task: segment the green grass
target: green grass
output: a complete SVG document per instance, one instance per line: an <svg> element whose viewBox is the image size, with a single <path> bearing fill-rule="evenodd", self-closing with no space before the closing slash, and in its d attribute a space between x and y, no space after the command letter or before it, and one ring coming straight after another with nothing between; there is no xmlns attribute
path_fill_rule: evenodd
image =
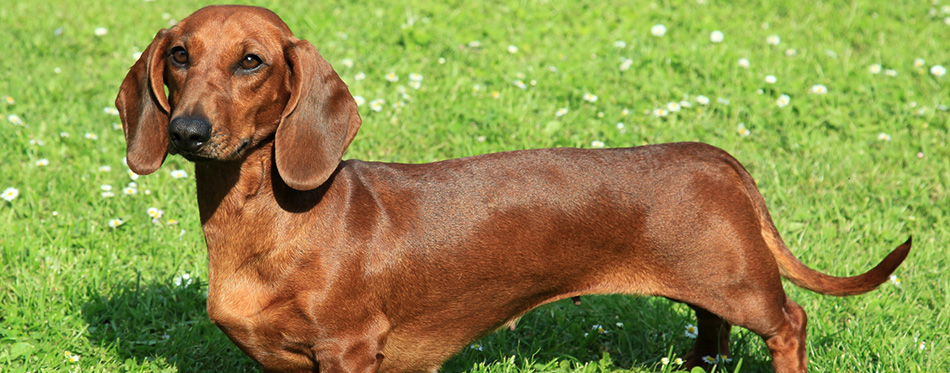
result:
<svg viewBox="0 0 950 373"><path fill-rule="evenodd" d="M594 140L615 147L695 139L722 147L740 159L757 179L780 232L799 257L810 266L839 276L865 271L910 234L916 238L910 258L897 272L902 286L887 284L867 295L848 298L822 296L788 285L787 292L808 311L808 354L813 372L934 372L949 367L950 291L946 245L950 238L950 154L948 139L950 77L929 74L931 65L950 66L948 14L928 1L799 2L790 0L730 2L530 1L410 1L398 2L258 2L280 14L298 36L312 41L365 103L360 109L365 123L346 157L382 161L419 162L513 149L562 146L591 147ZM9 95L16 103L0 103L0 189L18 188L18 198L0 204L0 371L253 371L259 369L210 323L204 310L207 273L206 255L197 217L191 165L173 156L157 173L139 178L135 196L122 193L130 181L122 162L125 147L118 117L107 113L135 52L143 50L159 29L199 8L203 2L99 2L42 0L1 5L0 96ZM659 359L685 355L692 343L682 331L695 320L687 308L663 299L607 296L586 298L580 307L562 301L529 313L514 331L498 331L446 363L445 371L504 372L541 371L670 371ZM771 369L765 343L746 330L735 329L730 371L756 372ZM692 104L661 118L646 113L682 100ZM896 76L868 72L873 63L898 72ZM649 29L660 22L669 29L663 37L652 36ZM422 74L421 88L409 88L409 73ZM187 272L194 279L190 285L177 286L174 279ZM156 223L145 212L150 206L165 210ZM381 112L370 111L369 102L379 98L386 102ZM815 84L827 86L827 95L808 94ZM709 42L713 30L724 32L724 42ZM113 185L114 198L103 198L103 184ZM172 178L170 170L185 169L189 178ZM775 103L783 93L791 99L783 109ZM752 132L748 137L737 134L740 122ZM766 44L768 35L780 35L779 45ZM19 115L24 125L10 124L8 115ZM395 84L383 78L390 71L400 78ZM80 357L79 362L66 362L66 351ZM110 219L122 219L121 227L109 228ZM741 57L751 61L748 69L736 64ZM595 103L583 99L588 92L599 96ZM94 36L96 27L106 27L107 35ZM631 59L629 70L621 71L622 59ZM594 324L605 326L606 335L591 329ZM707 106L696 102L701 94L711 101ZM777 83L764 83L770 73Z"/></svg>

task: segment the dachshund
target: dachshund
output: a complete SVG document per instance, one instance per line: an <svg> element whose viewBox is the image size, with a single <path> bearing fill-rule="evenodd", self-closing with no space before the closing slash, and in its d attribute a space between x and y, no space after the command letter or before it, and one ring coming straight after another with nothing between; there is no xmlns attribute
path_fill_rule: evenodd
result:
<svg viewBox="0 0 950 373"><path fill-rule="evenodd" d="M155 172L170 153L194 162L198 206L209 259L207 312L211 320L245 353L269 371L383 372L437 371L442 363L472 341L508 324L539 305L589 294L635 294L660 296L689 305L697 313L699 333L685 366L703 365L703 356L728 355L731 325L745 327L765 339L776 372L806 371L806 313L784 293L781 277L817 293L841 296L865 293L884 283L910 252L910 238L865 274L835 278L804 266L783 243L752 177L738 161L721 149L699 143L675 143L613 149L543 149L511 151L423 164L383 163L341 159L363 122L348 88L310 42L297 38L277 15L263 8L244 6L212 6L200 9L171 28L160 30L123 80L116 101L126 138L128 167L138 175Z"/></svg>

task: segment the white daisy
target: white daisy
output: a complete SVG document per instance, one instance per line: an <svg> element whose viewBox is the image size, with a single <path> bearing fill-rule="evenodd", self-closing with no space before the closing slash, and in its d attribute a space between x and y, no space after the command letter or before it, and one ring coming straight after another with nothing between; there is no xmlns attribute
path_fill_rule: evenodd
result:
<svg viewBox="0 0 950 373"><path fill-rule="evenodd" d="M375 112L380 112L385 104L385 100L381 99L376 99L370 102L370 108Z"/></svg>
<svg viewBox="0 0 950 373"><path fill-rule="evenodd" d="M742 137L746 137L750 135L751 131L747 129L744 123L739 123L737 126L737 133Z"/></svg>
<svg viewBox="0 0 950 373"><path fill-rule="evenodd" d="M13 124L19 126L23 126L24 122L19 116L14 114L10 114L9 116L8 114L8 121Z"/></svg>
<svg viewBox="0 0 950 373"><path fill-rule="evenodd" d="M173 279L173 283L177 286L181 287L182 286L187 286L193 283L189 273L183 273Z"/></svg>
<svg viewBox="0 0 950 373"><path fill-rule="evenodd" d="M688 324L685 328L685 336L689 338L695 339L698 335L698 327L694 325L690 324Z"/></svg>
<svg viewBox="0 0 950 373"><path fill-rule="evenodd" d="M152 219L157 219L161 218L163 214L163 210L153 207L149 207L146 212Z"/></svg>
<svg viewBox="0 0 950 373"><path fill-rule="evenodd" d="M827 87L821 84L817 84L813 86L809 89L809 93L813 94L822 95L826 94L828 91Z"/></svg>
<svg viewBox="0 0 950 373"><path fill-rule="evenodd" d="M64 354L66 361L71 363L75 363L79 361L81 357L78 355L74 354L69 351L65 351Z"/></svg>
<svg viewBox="0 0 950 373"><path fill-rule="evenodd" d="M619 67L620 72L621 71L627 71L631 68L634 61L631 59L625 58L621 58L621 63Z"/></svg>
<svg viewBox="0 0 950 373"><path fill-rule="evenodd" d="M936 77L941 77L945 75L947 71L946 68L941 65L935 65L930 68L930 73Z"/></svg>
<svg viewBox="0 0 950 373"><path fill-rule="evenodd" d="M787 106L790 102L790 97L785 94L781 94L775 103L781 108L783 108Z"/></svg>
<svg viewBox="0 0 950 373"><path fill-rule="evenodd" d="M890 275L888 281L895 286L900 287L901 285L901 280L895 275Z"/></svg>
<svg viewBox="0 0 950 373"><path fill-rule="evenodd" d="M1 193L0 194L0 198L1 198L9 202L11 202L18 197L20 191L16 188L10 187L6 189Z"/></svg>

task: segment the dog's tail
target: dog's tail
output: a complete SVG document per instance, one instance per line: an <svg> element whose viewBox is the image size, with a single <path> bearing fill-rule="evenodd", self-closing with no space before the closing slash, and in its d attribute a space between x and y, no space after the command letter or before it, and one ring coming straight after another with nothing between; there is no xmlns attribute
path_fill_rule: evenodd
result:
<svg viewBox="0 0 950 373"><path fill-rule="evenodd" d="M738 161L731 159L734 167L738 167L739 174L742 176L745 187L757 213L762 231L762 236L777 262L781 275L800 287L823 294L841 296L861 294L873 290L889 279L889 277L906 258L912 245L912 237L888 254L877 266L862 274L850 277L836 277L821 273L808 267L792 254L780 236L767 210L764 199L757 189L751 176Z"/></svg>
<svg viewBox="0 0 950 373"><path fill-rule="evenodd" d="M873 290L886 281L889 277L904 260L908 254L912 244L912 238L908 238L906 242L900 245L884 258L880 263L870 270L862 274L849 277L838 277L827 275L807 267L793 255L780 239L776 240L777 245L770 242L769 247L773 253L782 275L796 285L819 293L838 296L857 295ZM762 234L767 234L764 229Z"/></svg>

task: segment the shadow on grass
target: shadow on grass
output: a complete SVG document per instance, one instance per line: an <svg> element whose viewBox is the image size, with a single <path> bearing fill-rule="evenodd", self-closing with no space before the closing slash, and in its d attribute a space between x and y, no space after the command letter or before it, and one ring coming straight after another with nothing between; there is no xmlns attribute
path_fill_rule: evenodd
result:
<svg viewBox="0 0 950 373"><path fill-rule="evenodd" d="M683 357L692 347L694 340L684 337L685 325L696 323L694 314L688 307L663 298L610 295L610 296L584 296L580 306L576 306L568 299L544 306L530 312L521 319L514 331L502 329L468 346L443 366L442 372L482 371L486 367L498 363L513 363L523 369L534 371L602 371L583 367L588 364L613 371L630 369L664 371L660 361L663 357ZM772 367L764 345L759 337L741 328L733 328L731 347L734 357L743 356L739 372L772 372ZM726 371L735 371L737 360L726 365Z"/></svg>
<svg viewBox="0 0 950 373"><path fill-rule="evenodd" d="M567 300L541 307L523 316L514 331L503 329L483 338L460 352L443 366L442 372L477 371L496 363L513 363L528 371L575 371L587 363L611 369L661 369L659 359L669 356L671 345L673 357L682 356L692 347L693 340L684 337L684 325L696 323L692 313L686 306L660 298L613 296L587 296L579 307ZM116 285L108 294L95 296L82 307L82 314L88 325L90 341L109 350L130 369L150 365L171 366L182 372L220 371L224 372L259 371L259 366L241 352L208 318L205 309L207 292L197 281L179 286L159 283L145 284L138 281ZM745 356L740 372L770 371L771 367L758 337L734 328L732 345L733 356ZM734 371L735 362L726 370ZM604 365L606 353L610 362Z"/></svg>
<svg viewBox="0 0 950 373"><path fill-rule="evenodd" d="M247 357L208 319L205 308L206 302L206 292L198 281L187 282L181 285L153 283L147 285L138 281L119 284L106 295L94 295L89 302L82 306L82 314L88 325L88 337L92 342L114 352L118 361L124 362L126 369L150 365L171 366L182 372L198 372L219 371L226 372L259 371L259 367Z"/></svg>

